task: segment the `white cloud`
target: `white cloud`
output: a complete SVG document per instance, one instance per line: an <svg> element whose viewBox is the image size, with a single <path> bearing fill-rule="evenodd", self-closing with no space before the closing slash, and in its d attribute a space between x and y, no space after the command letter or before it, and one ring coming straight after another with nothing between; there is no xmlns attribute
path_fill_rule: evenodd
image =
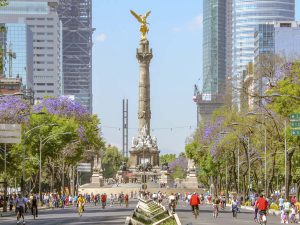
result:
<svg viewBox="0 0 300 225"><path fill-rule="evenodd" d="M173 27L172 29L172 33L173 32L177 33L181 31L181 28L179 27Z"/></svg>
<svg viewBox="0 0 300 225"><path fill-rule="evenodd" d="M190 23L188 27L191 31L199 29L203 27L203 15L199 15L195 17Z"/></svg>
<svg viewBox="0 0 300 225"><path fill-rule="evenodd" d="M103 33L99 34L96 36L96 41L101 42L103 42L107 39L107 35Z"/></svg>

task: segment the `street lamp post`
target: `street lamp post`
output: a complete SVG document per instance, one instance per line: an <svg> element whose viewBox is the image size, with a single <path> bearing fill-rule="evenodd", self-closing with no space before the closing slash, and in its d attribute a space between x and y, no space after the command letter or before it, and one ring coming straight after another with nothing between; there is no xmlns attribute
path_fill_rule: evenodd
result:
<svg viewBox="0 0 300 225"><path fill-rule="evenodd" d="M21 186L21 190L23 197L25 194L25 165L26 149L26 136L28 135L34 130L44 126L57 126L57 124L44 124L36 126L31 129L27 131L26 132L24 128L24 135L23 133L24 138L24 142L22 156L22 175ZM45 113L36 113L36 115L42 115Z"/></svg>
<svg viewBox="0 0 300 225"><path fill-rule="evenodd" d="M287 137L287 131L286 133L287 128L286 119L284 122L284 136L285 136L284 140L285 138L284 143L284 150L285 166L285 198L288 199L289 195L288 197L288 192L287 187L288 189L287 185L288 187L287 182L287 139L286 135Z"/></svg>
<svg viewBox="0 0 300 225"><path fill-rule="evenodd" d="M40 136L39 156L39 195L40 201L42 200L41 191L41 187L42 171L42 149L43 145L44 145L50 140L54 137L58 135L72 134L70 133L72 132L64 132L60 133L55 133L43 139L42 140Z"/></svg>

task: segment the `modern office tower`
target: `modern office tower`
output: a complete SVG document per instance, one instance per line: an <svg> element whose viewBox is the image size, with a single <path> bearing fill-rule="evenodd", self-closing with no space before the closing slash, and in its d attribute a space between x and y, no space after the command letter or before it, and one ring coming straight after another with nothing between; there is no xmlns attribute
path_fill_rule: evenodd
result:
<svg viewBox="0 0 300 225"><path fill-rule="evenodd" d="M268 87L267 83L268 79L264 78L260 71L264 72L266 68L260 68L261 66L270 64L275 67L280 67L287 62L291 62L295 60L299 60L300 56L300 22L294 21L279 21L271 23L261 24L257 26L254 38L255 38L254 62L255 72L257 76L256 86L256 90L260 96L264 94ZM283 59L274 59L278 57Z"/></svg>
<svg viewBox="0 0 300 225"><path fill-rule="evenodd" d="M58 0L9 0L8 6L2 7L0 9L0 23L16 23L27 24L33 34L33 78L35 97L36 99L40 99L46 96L58 96L62 94L62 50L61 45L62 33L62 26L57 13ZM16 56L18 60L18 55L16 55Z"/></svg>
<svg viewBox="0 0 300 225"><path fill-rule="evenodd" d="M224 84L226 73L226 1L222 0L204 0L203 9L203 87L202 92L206 95L208 99L212 96L223 92L224 88Z"/></svg>
<svg viewBox="0 0 300 225"><path fill-rule="evenodd" d="M64 81L63 79L64 87L64 95L70 95L75 96L75 99L85 105L90 112L92 112L92 35L93 31L92 24L92 0L59 0L58 13L63 25L63 61Z"/></svg>
<svg viewBox="0 0 300 225"><path fill-rule="evenodd" d="M0 75L2 74L6 77L17 77L21 78L23 84L23 88L28 89L33 88L33 36L32 32L29 28L25 23L4 23L0 25L1 29L0 36L0 44L4 52L3 56L3 71L0 71Z"/></svg>
<svg viewBox="0 0 300 225"><path fill-rule="evenodd" d="M293 21L295 17L295 0L233 0L232 7L232 86L233 90L232 99L234 105L240 110L241 104L241 100L240 96L242 83L243 70L245 70L248 63L254 60L254 34L256 26L263 23L275 21Z"/></svg>
<svg viewBox="0 0 300 225"><path fill-rule="evenodd" d="M203 3L203 86L200 92L196 86L195 89L195 95L196 99L194 99L197 104L198 123L202 120L206 120L211 116L213 111L223 105L226 85L226 74L227 66L226 62L227 34L227 28L228 22L227 20L228 0L204 0Z"/></svg>

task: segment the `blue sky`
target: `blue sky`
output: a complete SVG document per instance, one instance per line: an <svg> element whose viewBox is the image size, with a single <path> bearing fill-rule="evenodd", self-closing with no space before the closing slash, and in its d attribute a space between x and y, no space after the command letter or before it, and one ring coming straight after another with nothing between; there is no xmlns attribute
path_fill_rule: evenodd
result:
<svg viewBox="0 0 300 225"><path fill-rule="evenodd" d="M191 135L196 125L196 106L192 100L194 83L200 85L201 81L202 67L202 0L146 0L93 0L93 27L95 27L93 53L93 81L94 113L98 114L101 120L103 136L107 143L115 145L121 149L122 141L122 99L126 97L129 101L129 144L137 132L137 112L139 67L135 56L140 37L139 31L139 24L129 11L131 9L142 15L149 10L153 11L149 17L150 29L148 37L154 56L150 65L152 126L152 135L157 137L161 153L179 153L184 151L185 141L187 137ZM300 0L296 0L296 19L299 19Z"/></svg>

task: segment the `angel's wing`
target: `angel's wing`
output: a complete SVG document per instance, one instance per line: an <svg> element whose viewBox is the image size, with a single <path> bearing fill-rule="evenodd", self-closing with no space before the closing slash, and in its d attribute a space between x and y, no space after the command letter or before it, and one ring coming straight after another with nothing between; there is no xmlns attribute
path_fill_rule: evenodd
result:
<svg viewBox="0 0 300 225"><path fill-rule="evenodd" d="M148 11L145 16L146 18L150 15L151 11Z"/></svg>
<svg viewBox="0 0 300 225"><path fill-rule="evenodd" d="M141 23L143 23L143 22L139 15L134 12L133 10L130 10L131 14Z"/></svg>

